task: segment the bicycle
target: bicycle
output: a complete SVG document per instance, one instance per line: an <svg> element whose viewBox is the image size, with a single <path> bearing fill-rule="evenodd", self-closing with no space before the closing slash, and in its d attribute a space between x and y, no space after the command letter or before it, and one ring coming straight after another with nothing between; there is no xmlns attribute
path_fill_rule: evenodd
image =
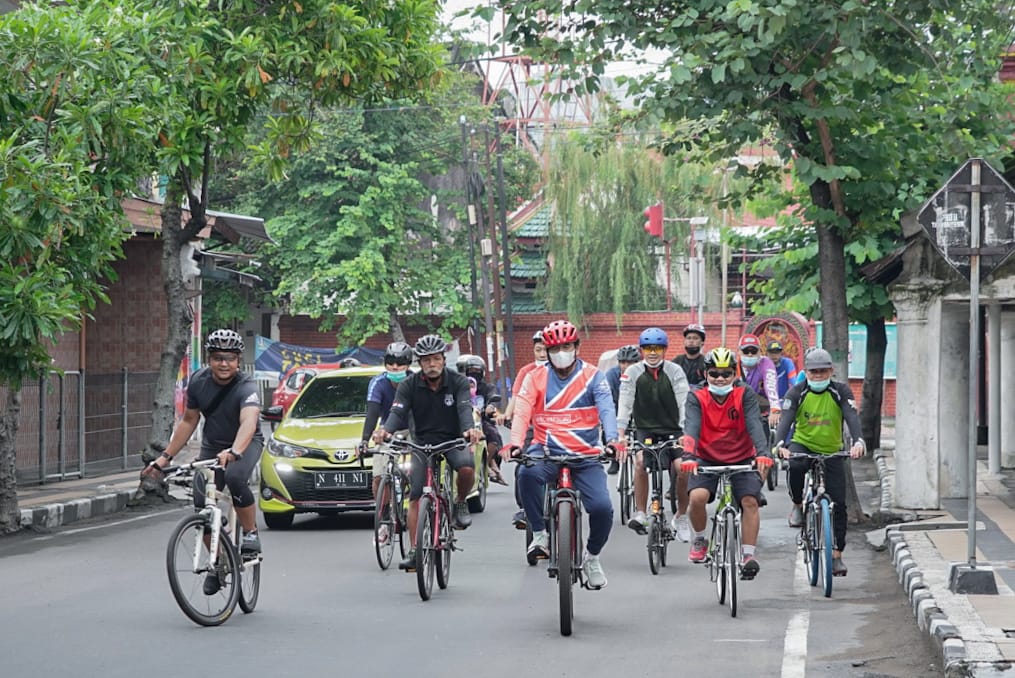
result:
<svg viewBox="0 0 1015 678"><path fill-rule="evenodd" d="M186 488L193 497L195 478L200 476L204 481L205 505L181 520L173 530L167 548L166 565L171 590L178 605L188 618L201 626L216 626L226 622L238 603L244 614L253 612L259 596L261 554L242 554L241 535L230 492L218 488L223 470L214 458L163 469L167 481ZM219 587L214 594L205 594L205 580L210 575L217 576Z"/></svg>
<svg viewBox="0 0 1015 678"><path fill-rule="evenodd" d="M409 463L402 452L387 450L377 450L373 453L387 456L378 489L374 518L374 540L377 563L382 570L386 570L390 566L396 540L399 548L400 557L404 558L406 553L405 542L405 533L407 525L407 505L409 490L409 479L403 466Z"/></svg>
<svg viewBox="0 0 1015 678"><path fill-rule="evenodd" d="M698 473L718 476L719 481L716 493L718 503L712 518L712 525L706 561L709 568L710 580L716 584L718 603L722 605L728 602L731 616L736 618L738 602L737 584L740 574L742 556L741 531L741 513L739 505L734 500L731 478L735 473L758 472L753 464L737 464L739 465L699 466Z"/></svg>
<svg viewBox="0 0 1015 678"><path fill-rule="evenodd" d="M668 543L674 540L675 536L666 519L664 504L664 472L668 476L672 475L668 464L663 467L663 453L669 448L679 449L678 441L671 439L653 444L649 438L643 443L636 440L631 442L632 452L641 451L647 469L649 465L647 455L652 455L656 461L650 473L651 491L649 506L647 537L647 546L650 572L656 576L662 567L666 566Z"/></svg>
<svg viewBox="0 0 1015 678"><path fill-rule="evenodd" d="M617 491L619 495L619 506L620 524L625 527L632 515L634 503L634 489L633 485L634 469L634 462L632 457L628 456L626 460L620 464L618 478Z"/></svg>
<svg viewBox="0 0 1015 678"><path fill-rule="evenodd" d="M440 589L446 589L450 580L451 554L456 549L454 531L451 524L452 506L452 471L450 465L444 462L445 454L456 449L463 449L466 443L463 439L456 439L433 445L428 444L418 445L408 440L395 438L388 443L393 449L413 452L416 457L424 459L427 465L422 495L419 501L415 545L417 585L421 599L425 601L430 599L435 578Z"/></svg>
<svg viewBox="0 0 1015 678"><path fill-rule="evenodd" d="M548 577L557 579L560 626L561 636L571 636L573 629L573 587L576 582L587 589L582 568L583 559L582 510L579 491L573 485L570 467L585 464L592 460L600 462L612 460L613 454L601 454L597 456L568 454L550 455L544 446L542 455L517 454L511 460L530 466L536 463L553 463L559 466L556 481L547 485L544 497L544 519L549 538Z"/></svg>
<svg viewBox="0 0 1015 678"><path fill-rule="evenodd" d="M776 463L769 470L767 477L767 486L770 491L774 491L779 483L779 472L781 469L780 459L776 458ZM769 426L769 450L773 449L776 443L776 428ZM764 425L768 426L767 420Z"/></svg>
<svg viewBox="0 0 1015 678"><path fill-rule="evenodd" d="M834 503L825 491L825 461L831 457L849 457L849 451L841 451L830 454L819 454L798 452L790 454L790 458L806 458L810 460L810 466L805 476L803 504L804 520L797 538L798 547L803 551L804 560L807 567L810 585L816 587L819 581L823 582L824 597L831 597L833 574L833 517Z"/></svg>

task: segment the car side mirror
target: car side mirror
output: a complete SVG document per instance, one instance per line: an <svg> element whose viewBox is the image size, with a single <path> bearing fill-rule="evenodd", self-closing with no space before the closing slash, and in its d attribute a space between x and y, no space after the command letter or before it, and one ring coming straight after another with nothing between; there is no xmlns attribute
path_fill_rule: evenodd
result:
<svg viewBox="0 0 1015 678"><path fill-rule="evenodd" d="M273 405L262 410L261 415L265 420L279 422L283 416L283 407L279 405Z"/></svg>

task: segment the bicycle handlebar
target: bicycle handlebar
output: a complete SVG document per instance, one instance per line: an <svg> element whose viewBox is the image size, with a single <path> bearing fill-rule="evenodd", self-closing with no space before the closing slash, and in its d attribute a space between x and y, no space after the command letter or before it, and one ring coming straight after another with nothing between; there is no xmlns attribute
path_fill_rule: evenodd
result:
<svg viewBox="0 0 1015 678"><path fill-rule="evenodd" d="M434 457L446 455L449 452L459 449L465 449L470 442L463 438L457 438L436 444L417 444L407 439L393 438L386 443L392 450L408 450L420 453L428 457ZM392 452L384 452L389 454Z"/></svg>
<svg viewBox="0 0 1015 678"><path fill-rule="evenodd" d="M727 465L719 466L706 466L698 465L698 474L715 475L720 475L724 473L736 473L752 471L756 470L755 464L750 464Z"/></svg>
<svg viewBox="0 0 1015 678"><path fill-rule="evenodd" d="M595 455L573 454L562 454L552 455L548 454L538 455L531 455L527 453L521 453L508 459L511 462L521 463L527 466L532 466L535 462L554 463L573 466L592 460L602 463L601 462L613 460L614 456L601 448L594 448L601 451Z"/></svg>

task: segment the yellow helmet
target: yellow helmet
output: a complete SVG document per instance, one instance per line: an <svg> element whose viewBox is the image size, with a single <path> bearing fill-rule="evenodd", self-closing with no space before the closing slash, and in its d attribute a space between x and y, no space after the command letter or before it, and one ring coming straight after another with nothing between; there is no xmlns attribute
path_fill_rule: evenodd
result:
<svg viewBox="0 0 1015 678"><path fill-rule="evenodd" d="M706 368L717 368L722 369L735 368L737 363L736 355L727 348L723 347L718 347L708 352L705 357L704 362Z"/></svg>

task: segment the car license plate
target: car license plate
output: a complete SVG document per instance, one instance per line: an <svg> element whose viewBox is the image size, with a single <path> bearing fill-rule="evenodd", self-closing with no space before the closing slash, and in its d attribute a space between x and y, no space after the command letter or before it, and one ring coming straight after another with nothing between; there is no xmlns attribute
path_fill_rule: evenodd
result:
<svg viewBox="0 0 1015 678"><path fill-rule="evenodd" d="M327 471L325 472L315 472L315 489L328 489L361 488L368 486L368 471Z"/></svg>

